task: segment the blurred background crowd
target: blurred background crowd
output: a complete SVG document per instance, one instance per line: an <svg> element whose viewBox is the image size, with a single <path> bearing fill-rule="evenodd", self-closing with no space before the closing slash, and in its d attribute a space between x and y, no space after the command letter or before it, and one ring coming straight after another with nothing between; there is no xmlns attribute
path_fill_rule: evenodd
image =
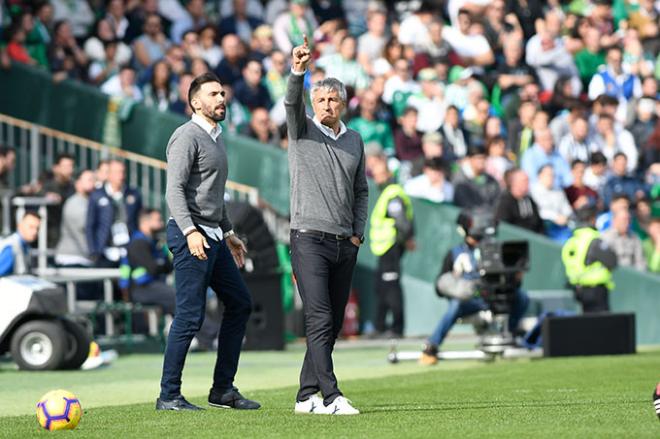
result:
<svg viewBox="0 0 660 439"><path fill-rule="evenodd" d="M230 102L223 128L284 149L287 145L283 99L290 66L291 51L308 34L315 60L306 77L306 87L328 75L344 81L349 91L345 124L361 134L369 154L386 153L390 170L409 195L434 202L493 209L499 219L564 242L575 225L575 211L585 206L595 206L600 213L597 224L605 239L618 253L620 264L660 273L660 132L658 90L660 75L660 2L649 0L450 0L397 2L393 1L283 0L4 0L0 13L2 36L0 61L30 64L51 72L54 81L73 80L86 82L119 99L140 102L159 110L191 115L186 96L193 77L211 70L221 79ZM93 173L77 175L84 181L76 183L71 157L62 157L40 187L22 188L25 193L51 193L62 202L76 192L90 192L94 187ZM0 185L13 166L11 149L0 150ZM56 216L51 239L57 242L59 223ZM108 178L100 168L95 175L101 182ZM121 184L123 170L116 170L117 189Z"/></svg>

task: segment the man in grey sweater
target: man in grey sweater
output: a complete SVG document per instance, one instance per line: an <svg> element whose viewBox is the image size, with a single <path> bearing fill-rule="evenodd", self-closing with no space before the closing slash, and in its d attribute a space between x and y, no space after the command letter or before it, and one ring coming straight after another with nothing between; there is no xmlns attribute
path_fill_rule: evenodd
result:
<svg viewBox="0 0 660 439"><path fill-rule="evenodd" d="M233 385L247 322L252 308L250 295L238 269L244 264L245 245L234 233L225 208L224 195L228 169L226 149L221 137L220 121L225 117L225 92L215 74L207 73L194 79L189 89L188 100L194 112L191 120L180 127L173 133L167 147L167 174L166 199L172 216L167 225L167 244L174 257L173 261L176 284L176 312L168 337L161 382L161 392L156 404L156 410L200 410L181 395L181 377L185 360L191 341L204 322L207 288L211 287L223 303L225 308L218 340L218 355L214 371L214 381L207 401L213 407L244 409L258 409L260 405L243 397Z"/></svg>
<svg viewBox="0 0 660 439"><path fill-rule="evenodd" d="M346 104L346 90L341 82L331 77L312 85L311 94L314 119L306 117L303 96L304 75L311 58L306 36L303 45L294 48L292 74L289 79L285 100L289 142L288 154L291 179L291 257L293 270L303 303L307 341L307 350L301 372L299 389L294 411L300 413L353 415L359 413L341 393L333 370L332 353L335 341L340 332L359 248L363 240L368 204L368 189L365 172L363 143L359 133L346 128L340 118Z"/></svg>

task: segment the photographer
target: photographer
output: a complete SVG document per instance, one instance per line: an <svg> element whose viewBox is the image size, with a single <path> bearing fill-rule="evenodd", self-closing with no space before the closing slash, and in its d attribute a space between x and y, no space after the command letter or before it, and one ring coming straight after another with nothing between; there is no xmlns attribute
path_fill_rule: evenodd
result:
<svg viewBox="0 0 660 439"><path fill-rule="evenodd" d="M419 361L424 365L432 365L438 362L437 356L439 347L457 319L490 309L487 303L479 294L478 283L480 276L478 270L478 261L480 254L478 247L485 235L486 227L478 227L479 213L464 210L457 219L458 231L464 238L464 243L452 248L445 256L441 271L436 281L436 292L441 296L449 298L449 307L432 334L428 339ZM510 332L515 330L526 310L530 299L520 288L521 275L517 275L518 282L513 287L515 293L512 301L508 327Z"/></svg>

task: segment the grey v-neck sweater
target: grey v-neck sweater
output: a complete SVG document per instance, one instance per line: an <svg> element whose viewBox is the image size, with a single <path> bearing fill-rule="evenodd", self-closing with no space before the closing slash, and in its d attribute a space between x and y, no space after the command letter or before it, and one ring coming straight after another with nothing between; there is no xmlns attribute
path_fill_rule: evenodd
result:
<svg viewBox="0 0 660 439"><path fill-rule="evenodd" d="M218 136L215 142L207 132L193 121L189 121L178 128L172 135L168 143L166 152L167 160L167 173L166 200L171 214L181 231L195 225L203 225L216 228L220 226L223 231L232 230L232 225L227 216L224 201L225 186L228 174L228 166L226 149L222 137Z"/></svg>
<svg viewBox="0 0 660 439"><path fill-rule="evenodd" d="M360 135L355 131L350 129L335 140L323 133L306 114L303 99L303 84L304 76L289 75L285 102L289 141L288 154L291 183L291 229L309 229L347 236L363 236L367 218L368 200L368 188L365 171L364 145Z"/></svg>

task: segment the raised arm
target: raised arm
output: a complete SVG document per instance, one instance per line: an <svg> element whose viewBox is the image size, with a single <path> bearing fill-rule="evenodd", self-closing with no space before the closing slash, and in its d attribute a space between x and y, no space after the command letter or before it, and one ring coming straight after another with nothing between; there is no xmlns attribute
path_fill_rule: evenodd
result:
<svg viewBox="0 0 660 439"><path fill-rule="evenodd" d="M306 119L305 106L303 97L304 89L304 75L311 60L311 52L308 46L307 37L305 34L303 45L293 48L293 57L292 74L289 76L285 98L286 119L288 130L288 135L290 139L297 139L301 137L304 131L306 124Z"/></svg>

